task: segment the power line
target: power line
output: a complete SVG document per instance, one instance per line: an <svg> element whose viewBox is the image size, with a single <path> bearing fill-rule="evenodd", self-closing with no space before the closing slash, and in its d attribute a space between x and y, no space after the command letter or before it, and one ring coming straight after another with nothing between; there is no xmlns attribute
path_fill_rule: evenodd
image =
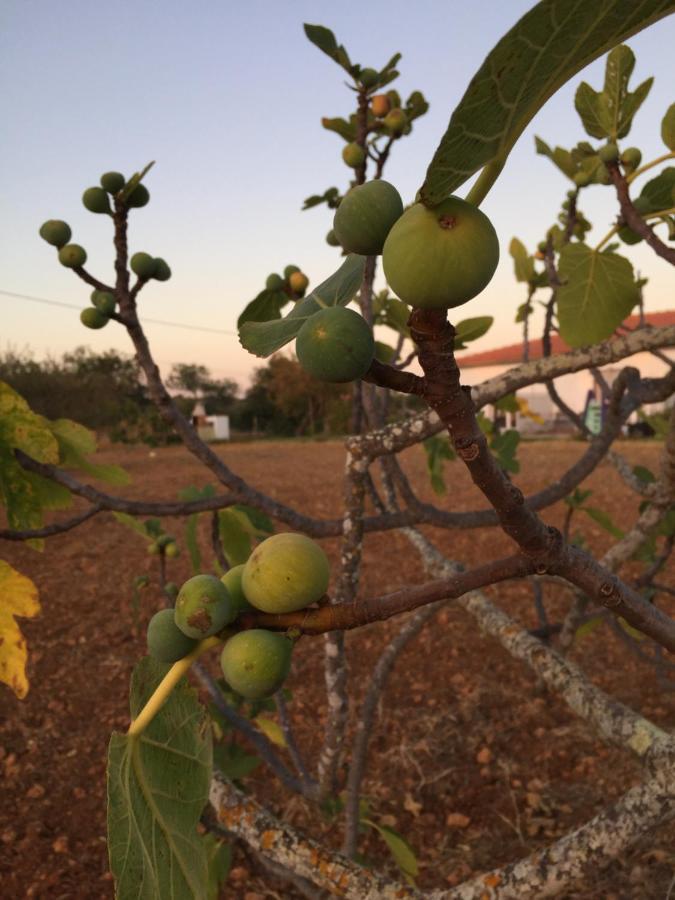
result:
<svg viewBox="0 0 675 900"><path fill-rule="evenodd" d="M206 327L144 317L142 321L144 322L195 331L211 333L237 337L237 333L232 331ZM0 289L0 294L46 305L65 308L80 310L80 306L73 304L35 296L18 293Z"/></svg>

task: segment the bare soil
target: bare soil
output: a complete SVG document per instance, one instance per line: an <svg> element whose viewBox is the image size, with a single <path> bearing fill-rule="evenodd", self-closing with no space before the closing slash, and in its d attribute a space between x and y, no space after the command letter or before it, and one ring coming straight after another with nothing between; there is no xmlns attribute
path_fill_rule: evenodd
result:
<svg viewBox="0 0 675 900"><path fill-rule="evenodd" d="M541 691L529 670L480 633L466 613L449 603L401 655L381 704L365 787L371 817L402 832L419 856L421 888L447 887L483 870L525 856L579 825L641 778L640 768L626 752L606 745L556 697ZM147 572L156 580L156 557L148 557L143 540L103 513L76 530L49 540L42 555L22 545L2 541L0 556L37 582L43 615L20 622L29 642L31 691L24 702L0 689L0 897L5 898L111 898L114 890L108 867L105 830L105 763L110 732L128 727L128 675L144 649L144 624L163 603L156 585L142 593L139 630L131 602L133 578ZM272 495L318 517L340 515L344 458L341 443L265 442L222 446L219 454L241 475ZM603 625L577 643L572 654L598 685L668 729L675 725L675 695ZM604 873L595 873L567 898L665 900L675 869L675 826L666 826L649 835ZM171 499L187 484L202 486L213 479L182 449L114 448L103 451L99 458L124 465L134 480L122 493L134 498ZM321 638L303 640L295 652L290 713L304 754L311 764L320 746L324 711ZM363 593L383 592L424 579L419 560L403 535L393 532L368 537L365 547ZM263 766L245 783L283 819L338 847L341 822L326 819L280 787ZM527 494L559 476L585 449L574 440L525 443L519 452L523 474L514 479ZM398 619L347 635L352 697L359 702L380 649L401 625ZM510 541L494 529L446 531L427 530L445 552L471 565L508 552ZM588 481L595 505L607 511L621 528L629 528L639 505L609 464L602 464ZM240 848L223 897L253 900L296 897L293 889L262 876ZM517 582L488 590L489 595L529 628L537 624L530 588ZM471 509L482 505L462 466L447 466L449 490L439 503L451 509ZM403 465L422 495L432 500L420 447L403 454ZM365 834L359 851L395 878L397 869L375 835ZM619 447L633 463L658 467L658 443L635 442ZM575 524L599 555L609 547L613 539L589 518L579 516ZM552 621L559 620L570 598L558 588L546 587L545 600ZM171 564L169 577L178 583L190 575L186 552ZM561 526L565 508L562 503L544 512L546 521ZM337 539L322 542L334 566L338 556ZM181 537L183 522L166 520L166 529ZM673 565L660 578L673 585Z"/></svg>

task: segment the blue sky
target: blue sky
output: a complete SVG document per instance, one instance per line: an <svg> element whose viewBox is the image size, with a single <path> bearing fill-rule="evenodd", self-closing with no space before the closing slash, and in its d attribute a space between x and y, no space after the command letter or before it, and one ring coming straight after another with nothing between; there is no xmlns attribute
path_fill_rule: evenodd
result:
<svg viewBox="0 0 675 900"><path fill-rule="evenodd" d="M12 0L4 6L0 51L1 112L4 129L0 150L0 289L86 306L90 289L57 263L53 250L38 237L38 228L46 218L64 218L89 254L88 268L104 280L112 273L110 219L88 213L81 204L82 191L110 169L130 174L153 158L157 163L147 180L152 203L132 216L130 246L166 258L175 273L169 283L153 283L142 293L141 315L232 332L243 305L262 289L267 274L295 262L317 283L338 267L340 255L323 240L333 218L325 207L301 213L302 199L333 185L346 187L350 173L340 159L341 139L320 127L321 116L348 115L353 94L345 88L341 70L307 41L301 28L304 21L330 26L356 62L379 69L396 50L404 54L396 87L405 98L413 89L423 90L432 108L397 145L385 175L410 202L466 84L496 41L532 4L528 2L432 0L356 3L250 0L246 4L205 0L199 3L71 0L64 5L30 0ZM582 78L599 88L605 63L599 60L559 91L521 137L499 181L483 205L499 233L503 257L494 280L482 296L463 308L461 317L493 313L497 323L476 349L519 340L514 311L524 298L513 277L507 243L515 233L532 248L553 221L569 184L548 160L534 154L534 134L567 147L586 137L573 107L573 93ZM1 295L0 350L31 348L37 357L86 344L96 349L130 349L126 334L114 322L98 333L82 328L77 311L40 305ZM672 97L672 49L675 45L675 17L670 17L627 41L638 57L633 85L654 74L656 83L637 117L634 138L646 160L661 154L660 121ZM165 371L176 361L205 363L216 375L244 380L258 362L239 347L236 336L193 332L148 324L147 330L156 357ZM641 246L625 251L650 282L645 292L648 309L673 308L668 265ZM597 242L612 223L616 208L609 188L593 187L581 207L595 225L588 242Z"/></svg>

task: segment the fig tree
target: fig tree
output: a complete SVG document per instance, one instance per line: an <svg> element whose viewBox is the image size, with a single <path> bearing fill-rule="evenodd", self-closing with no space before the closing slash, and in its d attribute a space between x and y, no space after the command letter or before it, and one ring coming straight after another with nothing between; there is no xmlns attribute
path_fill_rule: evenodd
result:
<svg viewBox="0 0 675 900"><path fill-rule="evenodd" d="M284 613L299 610L320 599L327 590L330 574L327 557L320 546L304 535L296 533L281 533L268 538L257 546L246 563L242 578L242 588L249 603L259 610L271 613Z"/></svg>
<svg viewBox="0 0 675 900"><path fill-rule="evenodd" d="M131 257L130 266L133 272L142 280L147 280L153 277L156 269L156 259L149 254L144 252L137 252Z"/></svg>
<svg viewBox="0 0 675 900"><path fill-rule="evenodd" d="M110 214L111 210L108 195L104 189L100 187L90 187L83 192L82 201L86 209L93 213L104 214Z"/></svg>
<svg viewBox="0 0 675 900"><path fill-rule="evenodd" d="M94 290L91 294L90 298L93 305L102 313L108 317L115 310L116 302L114 295L109 292Z"/></svg>
<svg viewBox="0 0 675 900"><path fill-rule="evenodd" d="M366 156L365 149L355 142L347 143L342 151L342 157L344 162L350 167L355 169L360 167L364 163Z"/></svg>
<svg viewBox="0 0 675 900"><path fill-rule="evenodd" d="M334 230L343 248L349 252L365 255L373 255L381 253L388 234L394 224L403 213L403 204L397 189L388 182L378 179L352 188L341 201L334 218Z"/></svg>
<svg viewBox="0 0 675 900"><path fill-rule="evenodd" d="M67 244L59 250L58 258L61 264L66 267L71 268L78 268L85 264L87 257L86 251L80 245L74 244Z"/></svg>
<svg viewBox="0 0 675 900"><path fill-rule="evenodd" d="M370 105L373 115L378 118L383 118L388 114L391 108L390 102L388 96L385 94L379 94L372 97Z"/></svg>
<svg viewBox="0 0 675 900"><path fill-rule="evenodd" d="M171 276L171 269L163 258L154 258L155 266L155 270L152 277L156 280L162 282L169 280Z"/></svg>
<svg viewBox="0 0 675 900"><path fill-rule="evenodd" d="M495 230L487 216L478 208L457 197L451 196L432 210L418 202L406 210L390 231L384 246L382 256L384 273L391 288L403 301L414 307L439 309L459 306L476 296L487 286L495 272L499 258L499 244Z"/></svg>
<svg viewBox="0 0 675 900"><path fill-rule="evenodd" d="M281 276L276 273L272 273L267 277L266 282L266 289L270 291L282 291L284 288L284 280Z"/></svg>
<svg viewBox="0 0 675 900"><path fill-rule="evenodd" d="M223 583L217 577L206 574L202 574L193 577L183 584L176 599L175 612L175 622L179 629L189 637L201 640L220 631L223 627L233 621L236 615L236 609Z"/></svg>
<svg viewBox="0 0 675 900"><path fill-rule="evenodd" d="M93 307L88 307L81 311L80 318L82 324L91 329L99 329L104 327L109 321L109 317L97 308L92 306Z"/></svg>
<svg viewBox="0 0 675 900"><path fill-rule="evenodd" d="M300 363L307 372L321 381L343 383L361 378L370 367L375 351L375 346L372 330L363 317L353 310L342 307L329 307L321 310L308 318L299 331L296 342L296 352Z"/></svg>
<svg viewBox="0 0 675 900"><path fill-rule="evenodd" d="M408 123L407 117L404 111L399 108L395 108L390 110L388 114L384 118L383 123L389 132L393 135L398 135L402 133L406 127Z"/></svg>
<svg viewBox="0 0 675 900"><path fill-rule="evenodd" d="M253 608L246 598L242 586L242 578L245 564L240 564L229 569L221 578L221 580L227 589L230 596L237 609L237 614L246 611L252 610Z"/></svg>
<svg viewBox="0 0 675 900"><path fill-rule="evenodd" d="M309 283L309 279L302 271L292 273L289 278L289 284L293 293L300 294L304 293Z"/></svg>
<svg viewBox="0 0 675 900"><path fill-rule="evenodd" d="M369 89L375 86L379 80L379 73L375 70L371 68L365 68L359 73L358 80L364 88Z"/></svg>
<svg viewBox="0 0 675 900"><path fill-rule="evenodd" d="M127 207L132 208L139 208L145 206L149 202L150 196L149 192L145 186L142 183L137 185L127 198L126 203Z"/></svg>
<svg viewBox="0 0 675 900"><path fill-rule="evenodd" d="M71 230L67 223L61 220L48 220L40 227L39 234L47 243L60 249L67 244L72 235Z"/></svg>
<svg viewBox="0 0 675 900"><path fill-rule="evenodd" d="M185 635L176 625L174 619L174 611L170 609L165 609L156 613L151 619L148 625L147 636L148 653L153 658L159 661L169 663L175 662L185 657L197 646L198 641Z"/></svg>
<svg viewBox="0 0 675 900"><path fill-rule="evenodd" d="M248 700L257 700L270 697L280 689L289 672L293 645L290 639L283 635L262 629L251 629L234 634L226 643L221 654L221 665L224 677L233 690Z"/></svg>
<svg viewBox="0 0 675 900"><path fill-rule="evenodd" d="M126 182L124 177L120 172L111 171L103 174L100 179L100 183L103 189L110 194L114 195L124 188Z"/></svg>

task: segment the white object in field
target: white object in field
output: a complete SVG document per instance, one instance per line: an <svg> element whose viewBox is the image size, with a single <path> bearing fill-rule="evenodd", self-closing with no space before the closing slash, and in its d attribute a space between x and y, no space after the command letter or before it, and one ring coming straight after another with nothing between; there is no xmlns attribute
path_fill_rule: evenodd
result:
<svg viewBox="0 0 675 900"><path fill-rule="evenodd" d="M212 428L214 440L230 440L230 427L229 416L223 415L213 415L205 417L207 421Z"/></svg>

